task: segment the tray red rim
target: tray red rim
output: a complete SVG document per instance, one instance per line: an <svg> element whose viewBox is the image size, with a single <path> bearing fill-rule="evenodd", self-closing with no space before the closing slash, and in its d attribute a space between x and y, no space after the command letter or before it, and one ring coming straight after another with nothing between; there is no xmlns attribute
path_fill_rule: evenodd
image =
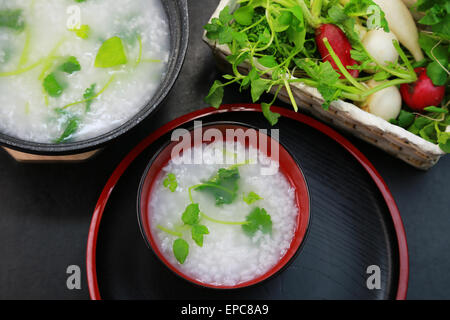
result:
<svg viewBox="0 0 450 320"><path fill-rule="evenodd" d="M149 135L130 151L113 172L104 187L96 204L89 229L86 254L86 268L89 293L92 300L101 300L96 271L96 248L99 228L103 214L110 196L120 178L133 161L148 147L159 138L168 132L184 124L197 119L211 115L229 112L261 112L261 106L258 104L247 104L231 104L223 105L218 109L210 107L189 113L167 123ZM368 159L348 140L336 131L324 124L308 116L280 107L272 107L272 111L280 114L281 116L295 120L305 124L321 132L331 138L349 152L363 167L368 173L373 180L380 191L385 201L392 218L397 238L397 242L399 249L399 272L398 285L396 297L397 300L405 300L407 295L409 272L409 260L408 249L405 230L397 205L386 183L379 173Z"/></svg>

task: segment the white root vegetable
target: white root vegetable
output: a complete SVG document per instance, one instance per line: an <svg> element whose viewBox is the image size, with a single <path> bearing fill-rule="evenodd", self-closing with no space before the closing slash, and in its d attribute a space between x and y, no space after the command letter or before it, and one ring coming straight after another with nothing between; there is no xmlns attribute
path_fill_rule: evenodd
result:
<svg viewBox="0 0 450 320"><path fill-rule="evenodd" d="M426 15L422 12L419 12L412 7L417 3L417 0L402 0L405 4L410 10L415 20L419 20L425 16Z"/></svg>
<svg viewBox="0 0 450 320"><path fill-rule="evenodd" d="M387 62L391 62L393 63L397 62L399 55L393 44L393 40L397 40L396 36L390 32L388 33L381 29L375 29L368 32L363 39L362 42L365 48L370 54L379 64L383 65L387 65Z"/></svg>
<svg viewBox="0 0 450 320"><path fill-rule="evenodd" d="M381 118L387 121L392 119L396 119L399 115L401 110L402 104L402 100L400 92L398 88L394 86L391 86L375 93L370 96L366 101L362 107L364 110ZM371 80L366 84L371 88L375 87L376 85L381 84Z"/></svg>
<svg viewBox="0 0 450 320"><path fill-rule="evenodd" d="M405 46L411 53L417 61L423 60L424 56L419 44L417 27L411 13L405 4L400 0L374 0L375 3L378 4L385 14L390 29L396 36L401 44Z"/></svg>

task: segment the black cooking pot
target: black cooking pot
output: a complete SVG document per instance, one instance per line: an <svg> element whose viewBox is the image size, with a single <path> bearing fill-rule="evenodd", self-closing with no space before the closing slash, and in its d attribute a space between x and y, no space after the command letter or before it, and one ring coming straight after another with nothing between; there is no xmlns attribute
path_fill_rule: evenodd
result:
<svg viewBox="0 0 450 320"><path fill-rule="evenodd" d="M171 53L169 58L168 69L158 89L152 98L147 101L143 102L143 106L138 113L125 123L119 127L105 134L87 140L75 142L70 142L62 144L39 143L22 140L5 134L0 133L0 145L13 149L28 153L44 155L64 155L81 153L100 148L128 131L134 127L153 112L157 108L167 95L176 81L183 64L188 44L189 30L189 25L187 0L162 0L167 15L169 20L170 32Z"/></svg>

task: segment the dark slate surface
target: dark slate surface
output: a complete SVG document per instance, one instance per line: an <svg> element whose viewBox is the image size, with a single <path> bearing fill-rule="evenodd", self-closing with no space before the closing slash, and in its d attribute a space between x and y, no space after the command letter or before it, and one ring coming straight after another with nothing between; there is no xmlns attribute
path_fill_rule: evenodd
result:
<svg viewBox="0 0 450 320"><path fill-rule="evenodd" d="M135 144L156 128L179 116L206 106L203 100L212 82L221 76L215 68L214 60L208 48L201 40L202 26L214 10L217 0L189 0L191 24L191 38L186 62L174 89L156 114L142 123L138 128L112 145L90 162L76 165L62 164L16 164L4 151L0 153L0 298L63 299L85 299L89 298L85 277L85 246L91 215L99 194L109 175L120 161ZM444 159L429 172L421 172L356 139L350 138L373 163L387 182L397 202L405 225L410 251L410 268L409 299L450 299L450 275L448 271L450 267L450 232L449 203L450 157ZM73 264L81 266L83 275L82 290L69 291L66 287L66 267ZM237 87L227 88L225 102L250 102L249 94L238 92Z"/></svg>

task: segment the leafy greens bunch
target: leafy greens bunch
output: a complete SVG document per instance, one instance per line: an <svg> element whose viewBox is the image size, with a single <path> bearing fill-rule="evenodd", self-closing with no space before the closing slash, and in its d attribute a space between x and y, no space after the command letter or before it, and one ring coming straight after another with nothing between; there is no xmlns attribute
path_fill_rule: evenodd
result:
<svg viewBox="0 0 450 320"><path fill-rule="evenodd" d="M275 97L269 102L262 102L261 107L264 115L272 125L276 124L280 115L271 111L271 106L283 88L296 112L298 108L293 93L292 85L298 82L317 89L323 97L323 106L326 110L332 102L339 99L351 101L365 110L371 96L382 90L416 82L418 78L415 68L427 65L427 73L437 87L447 83L448 77L449 3L445 0L418 0L417 7L422 11L426 11L426 15L418 22L429 27L429 31L421 32L420 43L428 57L422 61L413 63L413 58L396 39L392 42L399 57L399 61L380 63L368 52L361 40L366 32L376 28L391 31L382 9L373 0L241 0L237 9L232 12L228 6L221 11L219 16L204 26L207 38L227 47L230 53L226 58L231 66L232 73L223 76L224 80L215 80L205 100L211 105L218 108L222 102L225 86L235 83L239 84L241 90L249 89L253 102L260 101L263 92L273 92ZM405 106L397 119L391 119L391 123L401 126L431 142L439 144L444 151L448 152L450 140L445 130L448 123L448 95L441 106L430 106L421 113L411 112ZM345 66L335 47L331 44L333 39L322 38L326 50L326 57L322 53L316 40L318 30L322 24L333 24L342 30L351 45L351 57L356 63L350 66ZM376 8L380 15L377 24L373 24L374 18L370 15L371 9ZM249 70L245 75L239 66L245 64ZM358 70L359 76L355 77L351 75L351 70Z"/></svg>
<svg viewBox="0 0 450 320"><path fill-rule="evenodd" d="M258 101L263 93L275 88L275 98L269 103L262 103L263 113L272 125L277 122L279 115L271 112L270 107L283 87L286 91L296 112L298 108L292 93L291 83L300 82L318 89L324 100L323 108L328 108L331 102L340 99L349 99L356 102L363 102L372 94L387 87L416 80L416 76L406 56L398 43L396 47L404 64L392 64L388 66L382 66L376 62L364 48L359 37L358 28L363 28L362 24L367 17L367 8L375 3L370 0L358 1L352 0L345 6L341 5L338 0L325 1L283 0L242 0L237 10L231 13L229 6L223 9L219 17L214 19L204 27L207 31L206 36L222 45L227 45L231 53L227 58L232 66L233 74L224 76L227 82L215 81L205 101L218 108L223 98L223 87L237 81L242 89L250 88L253 102ZM345 77L342 79L339 74L328 61L323 62L319 54L315 40L315 30L321 23L334 23L344 30L354 49L351 56L364 63L353 68L366 68L373 63L375 74L359 79L353 78L341 64L332 47L328 44L329 53L337 64ZM379 81L393 78L396 78L370 89L359 82L374 79ZM244 61L250 65L250 72L246 75L240 73L238 67ZM381 26L388 30L387 22L382 15Z"/></svg>

